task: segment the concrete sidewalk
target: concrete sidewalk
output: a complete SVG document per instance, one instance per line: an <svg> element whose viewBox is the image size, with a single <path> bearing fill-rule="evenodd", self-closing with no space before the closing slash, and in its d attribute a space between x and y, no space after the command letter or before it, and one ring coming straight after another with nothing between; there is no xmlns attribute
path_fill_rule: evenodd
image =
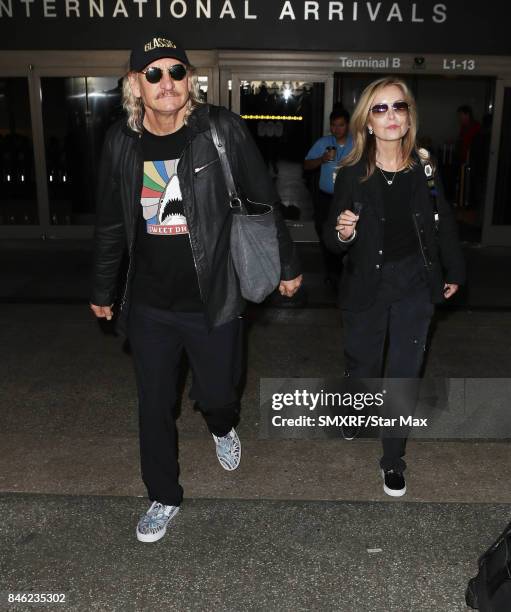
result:
<svg viewBox="0 0 511 612"><path fill-rule="evenodd" d="M380 440L260 440L242 437L242 463L234 473L225 472L217 462L213 442L202 424L199 437L181 436L180 452L181 480L186 496L192 498L347 501L390 501L383 491L378 461L381 454ZM75 495L146 496L146 491L140 477L137 436L12 434L1 434L2 457L0 463L0 491ZM509 483L510 447L508 441L493 442L471 441L428 441L410 440L407 446L407 493L399 502L511 503L511 487Z"/></svg>
<svg viewBox="0 0 511 612"><path fill-rule="evenodd" d="M166 537L155 545L137 543L134 530L139 515L148 507L138 468L136 397L130 355L123 351L123 341L93 320L85 304L0 304L0 405L0 484L1 590L68 591L72 610L206 610L328 610L345 612L454 612L464 609L465 582L476 572L476 559L511 519L510 445L508 440L409 441L406 497L393 500L384 495L378 468L379 440L268 440L259 438L259 379L266 377L340 377L343 371L341 330L336 309L256 309L248 312L247 379L239 430L243 445L242 466L234 473L223 472L215 457L213 443L203 421L186 396L190 380L184 379L179 429L185 504ZM426 376L507 377L511 369L511 313L495 311L440 311L426 367Z"/></svg>
<svg viewBox="0 0 511 612"><path fill-rule="evenodd" d="M147 508L141 499L121 498L4 494L0 496L0 539L2 554L2 590L66 593L69 604L48 609L95 611L255 611L418 612L458 612L464 610L463 597L467 577L475 573L475 559L509 518L509 506L486 504L399 504L391 503L187 500L163 540L154 544L139 544L133 535L137 516ZM27 610L27 606L8 607L2 602L2 610Z"/></svg>

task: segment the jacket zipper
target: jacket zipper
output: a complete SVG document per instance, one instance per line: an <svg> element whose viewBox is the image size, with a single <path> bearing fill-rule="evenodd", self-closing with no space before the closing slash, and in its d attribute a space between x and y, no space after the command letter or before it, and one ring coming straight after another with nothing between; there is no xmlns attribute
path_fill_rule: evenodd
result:
<svg viewBox="0 0 511 612"><path fill-rule="evenodd" d="M213 164L219 161L220 160L216 159L209 162L202 166L195 168L193 171L195 175L195 176L199 173Z"/></svg>
<svg viewBox="0 0 511 612"><path fill-rule="evenodd" d="M204 305L204 297L201 284L196 258L193 247L190 230L190 226L188 225L188 235L192 256L194 263L201 300ZM190 149L190 162L192 162L192 140L190 139L182 153L181 158L182 159L185 153L188 148ZM190 187L194 197L193 191L194 191L193 187L194 171L192 163L190 163L191 177ZM186 223L188 224L188 218Z"/></svg>
<svg viewBox="0 0 511 612"><path fill-rule="evenodd" d="M429 264L425 255L423 246L417 221L416 214L412 213L414 224L418 239L422 257L424 262L425 267L428 269L430 268Z"/></svg>
<svg viewBox="0 0 511 612"><path fill-rule="evenodd" d="M201 297L201 301L204 303L203 293L202 291L199 274L196 261L194 252L190 235L189 231L188 233L189 241L195 268L196 270L197 279L198 283L199 291Z"/></svg>
<svg viewBox="0 0 511 612"><path fill-rule="evenodd" d="M130 253L129 258L128 269L126 274L126 278L124 291L123 296L120 307L121 312L122 311L124 306L125 306L128 289L131 266L132 258Z"/></svg>
<svg viewBox="0 0 511 612"><path fill-rule="evenodd" d="M129 246L128 259L128 268L126 274L126 278L124 290L123 295L121 302L120 308L121 312L126 302L127 296L130 280L130 273L132 268L133 254L136 238L138 218L138 214L135 214L131 242ZM140 146L141 133L138 136L138 141L136 147L136 153L138 154L140 151Z"/></svg>

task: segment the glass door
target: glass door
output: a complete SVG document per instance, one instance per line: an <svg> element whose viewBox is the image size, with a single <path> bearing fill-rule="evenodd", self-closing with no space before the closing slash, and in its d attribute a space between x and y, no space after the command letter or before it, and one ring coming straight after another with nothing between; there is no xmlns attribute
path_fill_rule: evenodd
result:
<svg viewBox="0 0 511 612"><path fill-rule="evenodd" d="M101 149L106 131L122 114L122 80L115 76L73 76L62 77L48 76L41 77L42 114L46 164L46 177L49 205L50 224L55 225L94 225L95 195Z"/></svg>
<svg viewBox="0 0 511 612"><path fill-rule="evenodd" d="M328 122L328 111L325 119L325 109L331 108L332 92L332 82L330 78L312 75L252 74L245 72L232 75L232 110L243 117L259 148L273 179L283 205L283 213L295 241L316 242L317 238L313 223L313 200L316 195L316 180L303 172L303 163L306 155L313 143L323 134Z"/></svg>
<svg viewBox="0 0 511 612"><path fill-rule="evenodd" d="M39 213L37 205L37 193L34 154L34 143L32 121L30 109L29 81L26 76L0 77L0 153L1 163L0 186L0 228L7 228L11 229L15 226L22 226L26 229L39 225Z"/></svg>

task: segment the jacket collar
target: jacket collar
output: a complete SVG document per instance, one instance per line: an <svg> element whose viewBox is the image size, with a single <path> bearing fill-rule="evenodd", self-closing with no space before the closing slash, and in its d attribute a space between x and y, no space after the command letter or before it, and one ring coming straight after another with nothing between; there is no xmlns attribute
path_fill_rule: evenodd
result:
<svg viewBox="0 0 511 612"><path fill-rule="evenodd" d="M191 114L188 120L188 125L190 129L196 132L201 132L208 131L210 128L209 114L210 104L200 104Z"/></svg>

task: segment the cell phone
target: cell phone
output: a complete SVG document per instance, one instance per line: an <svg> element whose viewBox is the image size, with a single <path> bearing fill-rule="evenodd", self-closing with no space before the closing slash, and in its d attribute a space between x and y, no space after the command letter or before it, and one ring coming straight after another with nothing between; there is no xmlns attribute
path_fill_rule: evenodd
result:
<svg viewBox="0 0 511 612"><path fill-rule="evenodd" d="M354 202L353 205L353 212L358 216L360 216L361 213L363 208L363 203L361 202Z"/></svg>

